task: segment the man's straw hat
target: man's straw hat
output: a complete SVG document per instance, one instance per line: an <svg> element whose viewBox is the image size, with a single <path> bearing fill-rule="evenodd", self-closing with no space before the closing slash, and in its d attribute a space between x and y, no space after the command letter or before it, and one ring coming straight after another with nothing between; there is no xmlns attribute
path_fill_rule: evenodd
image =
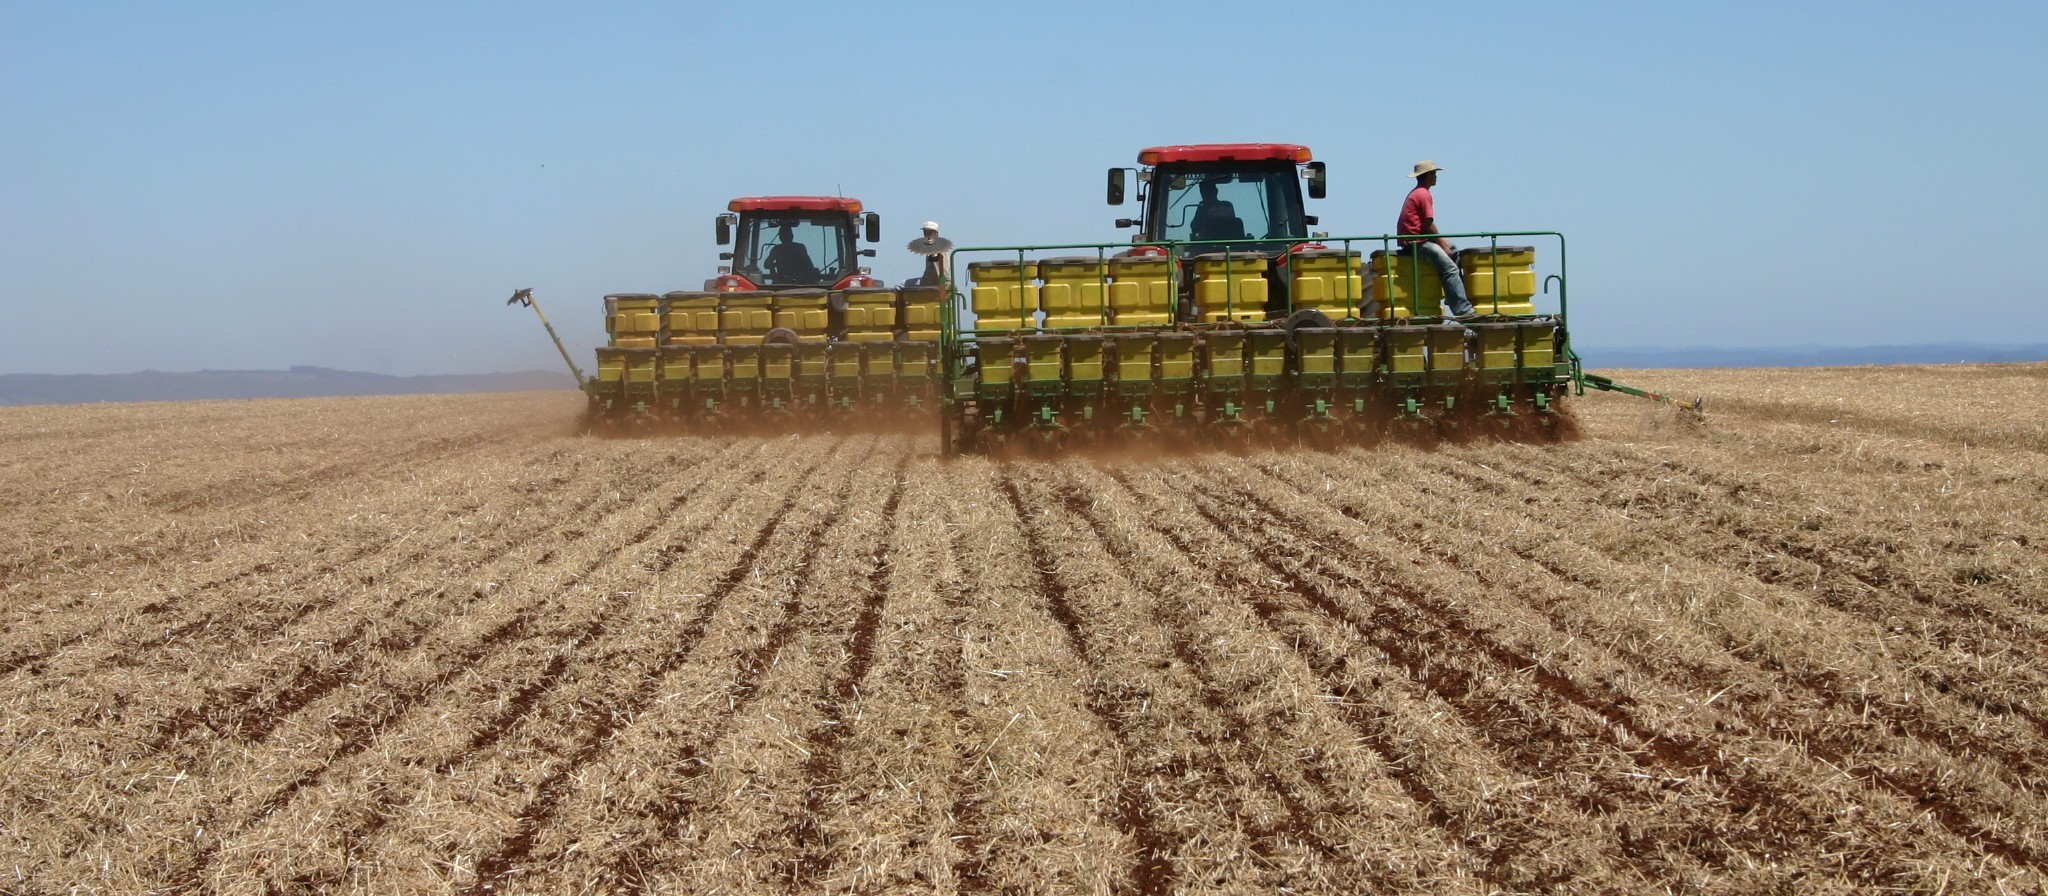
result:
<svg viewBox="0 0 2048 896"><path fill-rule="evenodd" d="M1425 160L1415 164L1413 172L1408 177L1415 178L1427 173L1445 170L1439 167L1432 161Z"/></svg>

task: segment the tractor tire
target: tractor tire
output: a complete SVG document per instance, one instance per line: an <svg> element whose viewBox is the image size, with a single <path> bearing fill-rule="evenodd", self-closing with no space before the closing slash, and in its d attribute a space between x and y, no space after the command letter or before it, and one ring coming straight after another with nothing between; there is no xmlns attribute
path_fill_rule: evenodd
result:
<svg viewBox="0 0 2048 896"><path fill-rule="evenodd" d="M1299 352L1296 331L1304 328L1331 328L1336 326L1324 312L1314 309L1301 309L1295 311L1287 317L1282 325L1287 335L1287 345L1290 352Z"/></svg>

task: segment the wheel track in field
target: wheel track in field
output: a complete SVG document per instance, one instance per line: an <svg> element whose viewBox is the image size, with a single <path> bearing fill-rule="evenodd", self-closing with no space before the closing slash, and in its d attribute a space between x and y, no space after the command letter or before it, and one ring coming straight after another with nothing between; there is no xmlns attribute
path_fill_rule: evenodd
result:
<svg viewBox="0 0 2048 896"><path fill-rule="evenodd" d="M1138 778L1126 776L1114 798L1118 823L1131 836L1138 855L1128 873L1131 886L1142 896L1158 896L1175 892L1179 872L1173 859L1174 839L1157 824L1158 805ZM1047 610L1059 624L1070 651L1088 667L1100 669L1100 652L1093 650L1069 592L1055 570L1044 565L1044 558L1052 556L1041 523L1029 512L1009 471L999 472L997 490L1013 511L1024 543L1023 553L1035 577L1035 593L1046 602ZM1100 725L1114 736L1121 754L1131 756L1135 733L1128 719L1136 713L1122 699L1097 683L1086 686L1085 704Z"/></svg>
<svg viewBox="0 0 2048 896"><path fill-rule="evenodd" d="M1881 745L1855 742L1833 723L1804 727L1793 726L1800 713L1767 712L1739 703L1727 710L1756 735L1798 745L1816 758L1859 781L1910 801L1933 815L1949 831L1984 852L2019 866L2048 871L2048 857L2020 842L1990 831L1990 826L1976 821L1980 811L1944 794L1973 788L1943 781L1937 772L1920 769L1916 758L1886 746L1892 761L1880 762L1870 754ZM1730 653L1758 672L1809 695L1808 701L1853 725L1878 726L1883 735L1920 744L1951 756L1987 757L2011 767L2002 774L2023 792L2042 766L2037 750L2023 750L2005 742L1942 724L1920 701L1885 701L1885 712L1872 719L1865 702L1842 692L1837 674L1760 666L1754 659ZM1649 657L1631 649L1610 653L1637 673L1685 689L1720 690L1737 686L1726 673L1665 652ZM1484 586L1510 593L1560 631L1567 629L1571 619L1536 589L1464 567L1458 554L1422 543L1421 551L1460 569ZM1505 551L1571 586L1609 592L1619 586L1589 578L1523 548L1503 546ZM1425 516L1433 505L1422 502L1409 506ZM1673 681L1669 672L1676 667L1688 680ZM1989 811L2000 814L1993 798L1984 797ZM1332 509L1351 517L1355 511L1338 505ZM1275 484L1287 481L1262 470ZM1457 528L1452 522L1439 520L1439 525Z"/></svg>
<svg viewBox="0 0 2048 896"><path fill-rule="evenodd" d="M907 470L912 456L906 452L894 468L890 490L881 511L883 529L870 556L865 598L847 644L847 660L841 673L828 683L821 696L825 719L806 734L805 797L801 816L785 830L798 855L788 873L792 887L814 887L830 873L834 862L822 823L828 808L824 796L826 789L837 784L842 766L842 743L848 732L848 709L856 700L873 664L876 640L883 613L891 596L890 579L894 564L894 539L898 530L897 516L907 484Z"/></svg>
<svg viewBox="0 0 2048 896"><path fill-rule="evenodd" d="M1336 708L1359 740L1425 819L1451 842L1472 843L1482 840L1483 820L1460 812L1403 759L1402 733L1389 728L1383 719L1361 711L1358 707L1345 705ZM1180 553L1204 569L1217 585L1240 594L1263 624L1279 639L1296 643L1320 644L1323 639L1287 619L1290 608L1273 599L1259 596L1262 589L1241 572L1222 566L1190 539L1190 534L1175 527L1155 524L1153 530L1171 542ZM1287 585L1290 594L1310 610L1357 632L1378 648L1382 639L1373 637L1370 626L1359 626L1348 619L1342 607L1303 573L1253 551L1256 564ZM1506 890L1515 857L1536 854L1529 844L1512 840L1491 851L1477 854L1486 864L1473 870L1491 892ZM1337 659L1325 659L1318 650L1303 651L1298 645L1295 652L1332 694L1350 690L1343 673L1349 663L1339 651L1332 651ZM1213 530L1213 536L1226 541L1238 541L1237 528L1182 490L1189 509ZM1163 506L1131 482L1127 472L1113 471L1108 475L1136 505L1158 508ZM1416 681L1426 682L1432 673L1398 645L1387 655ZM1443 701L1483 735L1487 721L1453 699ZM1536 886L1554 886L1558 881L1538 881Z"/></svg>
<svg viewBox="0 0 2048 896"><path fill-rule="evenodd" d="M1211 664L1197 647L1189 610L1174 596L1163 592L1159 586L1132 582L1133 586L1150 594L1161 617L1170 651L1194 679L1202 707L1215 717L1229 721L1231 731L1264 733L1256 720L1231 704L1226 688L1207 672ZM1309 799L1275 775L1259 775L1261 788L1278 799L1287 812L1287 824L1254 823L1241 812L1232 812L1246 827L1262 857L1272 859L1280 853L1275 845L1292 836L1329 864L1355 868L1356 856L1348 856L1317 833ZM1107 554L1133 558L1147 556L1142 546L1104 517L1091 500L1082 494L1080 483L1070 476L1057 488L1059 499L1070 514L1082 520ZM1331 773L1319 755L1307 760L1295 757L1304 778L1322 791L1334 814L1348 818L1364 811L1327 784ZM1220 739L1198 732L1192 736L1202 748L1249 769L1266 765L1243 738ZM1181 553L1186 569L1197 565L1185 545L1166 536ZM1368 892L1398 887L1397 881L1379 880L1368 883ZM1213 784L1219 776L1212 766L1207 776ZM1154 533L1166 535L1160 528L1153 528ZM1227 783L1217 789L1228 792Z"/></svg>
<svg viewBox="0 0 2048 896"><path fill-rule="evenodd" d="M117 624L131 631L106 649L104 662L132 667L151 652L231 619L244 627L282 629L342 598L338 592L326 601L312 600L300 603L282 618L251 616L242 605L231 601L215 601L192 617L165 627L157 620L182 608L193 596L209 596L272 573L290 560L273 556L254 560L239 569L178 590L175 595L156 597L119 616ZM336 560L305 565L266 589L284 593L295 593L331 574L347 574L350 567L409 543L414 547L405 555L393 558L386 566L395 569L417 563L435 553L434 547L419 542L415 532L391 532L378 541L353 545L346 555ZM0 676L37 664L66 649L106 633L117 625L115 614L101 614L96 621L53 642L0 657ZM718 451L692 455L666 456L671 472L715 461ZM590 494L577 498L577 508L586 507L615 484L599 484ZM447 515L444 519L467 516L489 502L479 499ZM551 519L526 532L523 538L546 533L554 523ZM360 586L374 585L374 574L355 574Z"/></svg>
<svg viewBox="0 0 2048 896"><path fill-rule="evenodd" d="M431 698L450 682L498 651L513 649L537 634L534 619L551 600L538 596L464 644L436 645L449 653L435 664L441 671L368 712L337 717L336 727L342 731L341 741L319 765L278 786L250 808L225 819L217 807L207 813L201 826L211 831L223 825L241 829L287 806L306 788L320 782L336 765L373 747L377 732ZM472 736L465 749L485 749L530 710L538 695L557 683L577 649L602 636L621 605L607 598L593 616L569 627L570 645L553 652L541 678L521 689L493 721L503 720ZM554 591L565 589L649 541L666 523L665 511L627 536L619 549L585 559L575 570L557 575ZM355 680L355 673L321 680L304 699L294 699L288 712L264 720L244 740L260 740L284 725L290 716ZM716 483L722 470L697 462L688 466L704 474L665 500L667 512L681 506L705 486ZM418 646L435 621L430 619L408 636L406 646L384 651L374 646L355 645L349 656L396 652ZM391 818L390 805L377 805L367 813L367 821L354 832L353 840L366 839ZM210 868L227 836L217 836L195 855L194 868ZM591 523L593 529L644 504L621 504ZM479 595L473 595L445 615L461 614ZM455 763L450 758L436 772L444 772ZM765 443L755 442L748 453L758 452ZM724 506L730 506L741 494L736 490ZM709 524L698 527L693 535L703 535ZM666 479L658 470L651 478Z"/></svg>
<svg viewBox="0 0 2048 896"><path fill-rule="evenodd" d="M952 833L947 838L957 852L950 869L958 893L985 893L995 891L982 850L988 838L984 817L984 801L978 795L988 787L982 768L960 738L951 741L956 774L950 782L953 796L946 811ZM954 733L972 728L972 717L968 709L967 652L969 641L960 634L972 611L965 571L964 532L950 502L943 508L947 513L946 544L949 578L941 584L950 625L941 629L955 636L957 649L937 652L938 676L943 685L943 696Z"/></svg>
<svg viewBox="0 0 2048 896"><path fill-rule="evenodd" d="M1730 764L1702 741L1674 733L1661 733L1635 720L1628 708L1635 700L1600 683L1590 688L1603 692L1598 700L1589 689L1544 668L1538 660L1499 642L1486 640L1461 622L1462 613L1450 606L1426 607L1428 600L1419 590L1396 588L1403 600L1424 605L1423 631L1431 621L1462 632L1474 648L1504 668L1534 671L1533 683L1562 701L1596 713L1609 723L1596 729L1601 740L1630 755L1651 758L1651 764L1682 776L1696 767L1729 785L1733 801L1753 806L1770 804L1774 793L1751 780L1737 781ZM1823 744L1816 752L1824 760L1863 783L1888 791L1930 814L1953 835L2015 866L2048 871L2048 857L1977 822L1969 811L1943 795L1942 784L1909 779L1898 773L1856 762L1853 755ZM1306 525L1267 503L1256 491L1232 483L1241 500L1256 508L1276 525L1324 550L1307 552L1318 559L1333 551L1355 557L1305 531ZM1646 745L1647 751L1632 750L1611 732L1618 728ZM1812 732L1798 732L1802 737L1792 742L1815 748ZM1367 557L1366 563L1385 572L1385 558ZM1760 853L1782 848L1764 841L1755 845ZM1324 558L1317 563L1331 573L1343 572ZM1805 836L1819 837L1822 831L1804 831ZM1794 789L1801 782L1785 781Z"/></svg>
<svg viewBox="0 0 2048 896"><path fill-rule="evenodd" d="M160 751L200 725L244 742L262 741L299 710L354 682L377 657L405 652L417 646L443 616L455 614L490 594L474 587L450 609L435 607L410 620L400 615L415 602L445 596L449 589L421 586L376 612L359 617L339 636L328 641L327 652L345 658L339 665L315 667L296 655L287 659L286 668L266 667L248 677L253 683L226 686L210 690L217 696L207 702L221 710L209 713L204 706L176 717L149 742L151 751ZM560 518L544 514L537 525L476 561L477 568L502 562L558 524ZM706 458L683 466L684 470L698 470L703 476L667 501L669 510L676 508L719 473ZM323 602L309 602L275 625L279 632L315 611L340 604L342 595ZM245 714L238 712L267 692L276 693L262 713ZM629 538L626 549L639 545L658 528L659 518ZM604 519L632 510L632 504L622 504L607 511ZM673 471L656 471L643 478L655 482L674 475ZM407 624L395 628L390 624L401 619ZM426 557L432 551L424 549L417 557Z"/></svg>
<svg viewBox="0 0 2048 896"><path fill-rule="evenodd" d="M1912 615L1921 631L1934 630L1939 633L1930 639L1937 649L1963 648L1978 656L2005 652L1995 637L1976 630L1980 624L1997 625L1998 621L1981 619L1982 608L1966 603L1948 605L1909 583L1881 583L1867 580L1783 539L1771 539L1738 529L1714 528L1748 544L1763 555L1790 554L1815 567L1811 573L1766 560L1744 567L1744 572L1762 583L1797 591L1829 609L1875 625L1883 625L1899 606L1871 604L1871 595L1902 594L1923 607ZM2039 737L2048 738L2048 716L1984 691L1956 663L1924 649L1918 650L1913 675L1927 687L1993 716L2010 716L2030 726ZM1464 466L1429 460L1425 464L1478 490L1505 495L1499 485ZM1923 737L1942 739L1960 736L1941 733L1932 707L1915 704L1898 707L1914 716L1903 720ZM1592 477L1571 467L1544 469L1601 493L1613 487L1614 481ZM1491 473L1522 483L1531 491L1547 486L1543 476L1510 466ZM2005 623L2028 630L2015 637L2019 642L2048 643L2048 630L2016 618ZM1554 487L1548 488L1556 500L1535 502L1552 524L1566 525L1551 508L1572 496ZM1702 555L1708 549L1680 537L1669 541L1701 563L1716 563L1720 558ZM1850 700L1823 677L1803 682L1833 701ZM1999 741L1976 738L1969 747L2006 755L2010 748ZM1764 491L1753 484L1698 479L1699 484ZM1626 509L1600 504L1637 526L1646 522L1626 515ZM1848 576L1870 590L1866 595L1841 581ZM2031 767L2048 764L2048 758L2035 757L2026 764ZM2030 675L2031 683L2048 687L2048 679ZM1817 577L1828 580L1825 588L1818 587ZM1752 658L1742 657L1747 664L1758 665Z"/></svg>
<svg viewBox="0 0 2048 896"><path fill-rule="evenodd" d="M552 819L560 801L572 791L579 772L597 758L623 725L655 699L658 682L690 657L717 612L753 569L753 564L783 524L827 460L837 455L846 442L840 441L798 480L732 565L709 588L698 612L682 627L674 641L676 646L641 677L619 710L605 714L596 725L583 732L576 749L534 788L534 795L519 812L515 828L492 853L476 859L474 883L461 891L468 894L486 894L530 856L537 835ZM813 540L806 558L814 557L819 545ZM769 644L778 650L781 645L772 635ZM756 661L773 655L756 651ZM875 453L872 441L864 458ZM757 681L765 666L752 672ZM750 701L753 691L749 687L743 696ZM780 637L786 641L789 632L783 630Z"/></svg>

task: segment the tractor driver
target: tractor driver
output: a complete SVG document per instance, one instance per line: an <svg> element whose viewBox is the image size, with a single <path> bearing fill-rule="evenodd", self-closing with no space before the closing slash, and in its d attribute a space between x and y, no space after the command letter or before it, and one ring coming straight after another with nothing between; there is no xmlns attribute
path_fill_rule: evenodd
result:
<svg viewBox="0 0 2048 896"><path fill-rule="evenodd" d="M771 249L765 263L766 272L779 283L811 282L819 279L819 273L809 256L805 245L794 240L793 225L785 224L779 228L779 241Z"/></svg>
<svg viewBox="0 0 2048 896"><path fill-rule="evenodd" d="M1427 261L1438 271L1442 284L1445 303L1455 318L1464 319L1474 315L1474 308L1467 295L1459 268L1452 257L1453 245L1446 239L1436 235L1433 239L1401 239L1402 251ZM1434 217L1433 197L1430 188L1434 186L1442 169L1426 159L1415 164L1413 172L1409 176L1417 182L1404 200L1397 224L1397 235L1427 237L1440 233Z"/></svg>
<svg viewBox="0 0 2048 896"><path fill-rule="evenodd" d="M1190 239L1196 241L1238 239L1245 236L1242 221L1236 216L1233 204L1218 198L1217 181L1205 180L1199 186L1201 198L1190 224Z"/></svg>

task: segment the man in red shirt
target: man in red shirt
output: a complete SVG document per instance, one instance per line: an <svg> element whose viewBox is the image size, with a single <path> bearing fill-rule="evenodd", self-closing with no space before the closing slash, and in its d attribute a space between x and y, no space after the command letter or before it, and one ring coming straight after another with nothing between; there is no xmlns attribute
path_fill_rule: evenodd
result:
<svg viewBox="0 0 2048 896"><path fill-rule="evenodd" d="M1448 240L1438 236L1433 239L1401 239L1403 250L1431 263L1439 273L1443 288L1445 304L1453 316L1460 319L1472 317L1474 309L1467 295L1459 269L1452 256L1453 246ZM1397 224L1397 235L1433 236L1440 233L1435 220L1433 198L1430 188L1436 184L1441 169L1430 160L1416 163L1410 176L1417 182L1404 201Z"/></svg>

